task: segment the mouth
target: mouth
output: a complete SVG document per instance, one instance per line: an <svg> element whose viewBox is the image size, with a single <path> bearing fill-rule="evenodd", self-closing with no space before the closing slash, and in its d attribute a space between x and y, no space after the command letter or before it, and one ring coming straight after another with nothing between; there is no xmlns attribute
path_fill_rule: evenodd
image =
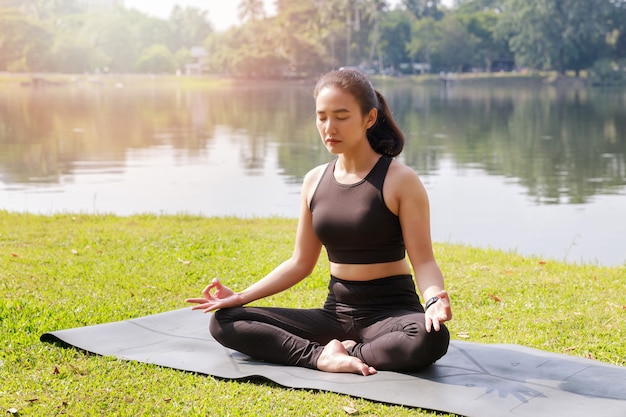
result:
<svg viewBox="0 0 626 417"><path fill-rule="evenodd" d="M325 141L325 143L331 145L339 143L340 141L336 139L332 138L326 138Z"/></svg>

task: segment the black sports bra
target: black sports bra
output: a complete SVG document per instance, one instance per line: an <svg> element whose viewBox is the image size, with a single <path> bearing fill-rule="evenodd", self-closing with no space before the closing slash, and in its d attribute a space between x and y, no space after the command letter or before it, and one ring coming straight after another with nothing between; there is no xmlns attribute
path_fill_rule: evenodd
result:
<svg viewBox="0 0 626 417"><path fill-rule="evenodd" d="M388 209L383 198L383 185L392 157L381 156L373 168L363 180L354 184L340 184L334 177L335 160L328 164L311 199L310 206L315 233L326 248L329 260L336 263L351 264L371 264L397 261L405 258L405 250L399 218Z"/></svg>

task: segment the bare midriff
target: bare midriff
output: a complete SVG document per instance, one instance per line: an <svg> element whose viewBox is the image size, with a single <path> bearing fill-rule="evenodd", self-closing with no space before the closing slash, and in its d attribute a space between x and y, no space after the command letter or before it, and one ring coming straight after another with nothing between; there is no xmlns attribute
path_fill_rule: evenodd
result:
<svg viewBox="0 0 626 417"><path fill-rule="evenodd" d="M405 258L397 261L371 264L342 264L330 262L330 274L343 280L354 281L368 281L391 276L400 275L411 274L411 270Z"/></svg>

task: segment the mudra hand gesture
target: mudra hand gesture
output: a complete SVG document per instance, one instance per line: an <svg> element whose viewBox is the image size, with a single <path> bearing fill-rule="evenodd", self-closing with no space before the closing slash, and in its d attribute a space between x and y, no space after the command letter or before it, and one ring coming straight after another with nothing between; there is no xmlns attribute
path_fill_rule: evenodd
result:
<svg viewBox="0 0 626 417"><path fill-rule="evenodd" d="M233 307L242 305L239 295L229 288L225 286L215 277L210 284L206 286L202 292L203 298L189 298L184 301L198 305L192 306L192 310L202 310L206 313L212 311L223 308Z"/></svg>

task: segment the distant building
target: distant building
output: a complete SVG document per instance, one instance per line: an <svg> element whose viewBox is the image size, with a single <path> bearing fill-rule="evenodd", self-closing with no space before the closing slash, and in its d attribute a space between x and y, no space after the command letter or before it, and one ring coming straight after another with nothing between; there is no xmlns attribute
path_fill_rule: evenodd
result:
<svg viewBox="0 0 626 417"><path fill-rule="evenodd" d="M207 58L207 52L205 48L199 46L195 46L191 48L190 54L193 62L185 64L185 73L188 75L201 75L205 66Z"/></svg>

